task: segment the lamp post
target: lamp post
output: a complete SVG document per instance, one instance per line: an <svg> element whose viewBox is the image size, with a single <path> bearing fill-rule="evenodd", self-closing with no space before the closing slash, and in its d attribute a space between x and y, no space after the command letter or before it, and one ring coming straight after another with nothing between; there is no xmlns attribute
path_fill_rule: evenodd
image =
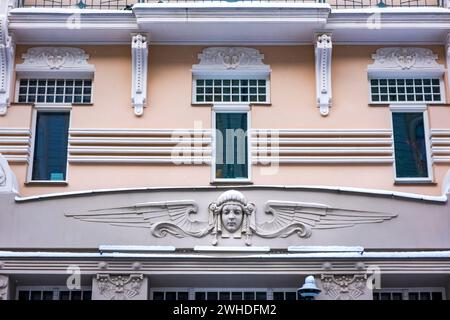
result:
<svg viewBox="0 0 450 320"><path fill-rule="evenodd" d="M317 295L320 294L321 291L316 285L314 276L307 276L304 283L302 287L298 289L298 293L301 298L301 300L314 300Z"/></svg>

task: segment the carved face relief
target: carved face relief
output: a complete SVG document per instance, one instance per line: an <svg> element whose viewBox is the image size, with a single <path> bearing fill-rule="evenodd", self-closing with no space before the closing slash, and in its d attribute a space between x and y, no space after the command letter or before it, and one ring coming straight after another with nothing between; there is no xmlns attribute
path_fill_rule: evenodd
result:
<svg viewBox="0 0 450 320"><path fill-rule="evenodd" d="M222 224L225 229L231 233L233 233L237 231L241 226L243 221L243 207L237 204L228 204L223 206L222 210L221 215Z"/></svg>

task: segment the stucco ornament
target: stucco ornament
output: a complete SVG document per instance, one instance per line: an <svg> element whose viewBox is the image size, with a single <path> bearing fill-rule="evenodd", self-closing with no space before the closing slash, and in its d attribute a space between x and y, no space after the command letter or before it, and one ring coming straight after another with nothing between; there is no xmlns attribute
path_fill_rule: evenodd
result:
<svg viewBox="0 0 450 320"><path fill-rule="evenodd" d="M12 36L8 32L8 22L7 15L0 15L0 116L5 115L9 106L11 102L11 90L13 74L14 64L14 59L15 45Z"/></svg>
<svg viewBox="0 0 450 320"><path fill-rule="evenodd" d="M263 65L262 61L264 57L258 50L252 48L234 47L212 47L204 50L199 56L200 64L207 65L221 65L228 69L235 69L240 66L249 65Z"/></svg>
<svg viewBox="0 0 450 320"><path fill-rule="evenodd" d="M197 220L198 207L195 201L187 200L160 202L151 202L122 207L92 210L82 213L67 213L66 216L89 222L100 222L123 227L139 227L150 228L151 234L156 237L164 237L169 234L180 238L189 237L201 238L212 234L212 244L217 245L220 238L231 238L236 239L245 238L246 245L251 245L252 236L256 235L263 238L283 238L295 234L303 239L311 236L313 229L327 229L351 227L357 224L377 223L394 218L395 214L336 208L323 204L282 201L267 201L265 208L266 216L256 217L256 205L248 200L240 191L230 190L223 193L208 206L208 220ZM263 223L258 223L257 219L261 219Z"/></svg>
<svg viewBox="0 0 450 320"><path fill-rule="evenodd" d="M210 219L210 223L213 227L212 231L213 237L212 244L216 245L218 241L218 237L227 238L240 238L245 235L247 245L251 245L251 238L252 234L255 229L255 214L256 208L254 204L247 201L246 197L241 192L234 190L229 190L220 195L215 202L213 202L209 205Z"/></svg>
<svg viewBox="0 0 450 320"><path fill-rule="evenodd" d="M367 276L366 274L354 275L321 275L321 280L323 289L325 294L330 298L334 300L355 300L364 294L366 289Z"/></svg>
<svg viewBox="0 0 450 320"><path fill-rule="evenodd" d="M24 61L22 65L31 65L38 66L47 67L51 69L60 69L64 67L78 66L83 65L87 65L87 60L89 57L83 50L78 48L64 47L36 47L28 49L27 53L22 55Z"/></svg>
<svg viewBox="0 0 450 320"><path fill-rule="evenodd" d="M109 300L129 300L139 295L142 286L143 278L143 274L121 275L98 274L96 279L97 281L98 290L100 295Z"/></svg>
<svg viewBox="0 0 450 320"><path fill-rule="evenodd" d="M8 282L8 277L1 275L0 276L0 300L7 300Z"/></svg>
<svg viewBox="0 0 450 320"><path fill-rule="evenodd" d="M6 182L6 174L3 168L0 165L0 186L5 186Z"/></svg>
<svg viewBox="0 0 450 320"><path fill-rule="evenodd" d="M430 49L411 47L392 47L390 48L383 48L379 49L371 56L375 60L373 64L369 66L369 69L382 68L390 69L407 70L413 68L417 69L438 68L442 67L435 61L439 58Z"/></svg>

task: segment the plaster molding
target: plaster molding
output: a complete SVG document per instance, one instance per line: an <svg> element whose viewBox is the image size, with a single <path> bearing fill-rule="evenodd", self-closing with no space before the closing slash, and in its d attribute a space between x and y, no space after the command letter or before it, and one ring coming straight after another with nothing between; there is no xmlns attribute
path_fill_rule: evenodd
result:
<svg viewBox="0 0 450 320"><path fill-rule="evenodd" d="M8 300L8 296L9 286L8 288L9 281L8 277L4 275L0 275L0 300Z"/></svg>
<svg viewBox="0 0 450 320"><path fill-rule="evenodd" d="M17 194L19 189L18 188L17 180L14 173L10 167L7 160L6 161L5 157L0 154L0 194L5 193L13 193Z"/></svg>
<svg viewBox="0 0 450 320"><path fill-rule="evenodd" d="M9 34L8 29L8 21L6 13L4 15L0 15L0 116L6 115L7 109L10 105L11 101L12 82L14 63L15 45L13 39Z"/></svg>
<svg viewBox="0 0 450 320"><path fill-rule="evenodd" d="M29 51L21 56L24 60L23 63L16 66L16 71L19 76L28 77L47 77L58 78L67 77L88 78L92 78L95 71L95 67L87 62L89 58L85 51L79 48L67 47L34 47L27 50Z"/></svg>
<svg viewBox="0 0 450 320"><path fill-rule="evenodd" d="M131 44L132 52L132 95L131 99L134 110L135 115L140 116L142 115L147 102L147 81L148 59L148 46L147 37L141 34L137 34L132 37L132 46Z"/></svg>
<svg viewBox="0 0 450 320"><path fill-rule="evenodd" d="M403 75L401 76L440 76L445 72L445 67L437 63L438 55L434 54L430 49L413 47L388 47L378 49L375 54L372 55L372 59L374 59L374 63L368 66L368 70L369 76L376 77L386 77Z"/></svg>
<svg viewBox="0 0 450 320"><path fill-rule="evenodd" d="M258 75L266 77L270 74L270 66L263 64L264 55L257 50L252 48L240 47L209 47L211 48L206 48L198 55L199 63L192 66L192 72L194 76L214 75L249 75L258 76Z"/></svg>
<svg viewBox="0 0 450 320"><path fill-rule="evenodd" d="M264 223L258 223L256 215L256 205L248 201L244 194L236 190L228 190L223 193L214 201L209 204L207 212L208 219L194 219L198 212L198 207L196 201L188 200L144 203L121 207L89 210L81 213L66 213L65 216L88 222L104 223L116 226L149 228L152 235L159 238L171 235L180 238L187 237L202 238L208 235L212 236L211 245L217 245L220 238L245 239L245 245L252 245L251 239L253 235L266 239L277 238L285 238L294 234L301 238L307 238L311 236L313 230L326 229L348 228L359 224L380 223L398 216L396 214L337 208L322 204L267 200L264 211L266 215L257 217Z"/></svg>
<svg viewBox="0 0 450 320"><path fill-rule="evenodd" d="M331 71L332 49L332 45L331 34L323 33L324 34L317 35L315 43L315 61L316 83L316 88L317 102L320 112L322 116L327 116L329 113L329 109L331 106L332 91L331 86Z"/></svg>
<svg viewBox="0 0 450 320"><path fill-rule="evenodd" d="M96 278L93 281L93 300L142 300L147 298L147 281L142 274L118 275L104 274L97 274Z"/></svg>
<svg viewBox="0 0 450 320"><path fill-rule="evenodd" d="M337 275L330 275L322 274L320 279L321 281L321 285L323 289L322 296L326 296L325 299L330 300L355 300L366 299L367 291L370 291L367 286L367 274Z"/></svg>

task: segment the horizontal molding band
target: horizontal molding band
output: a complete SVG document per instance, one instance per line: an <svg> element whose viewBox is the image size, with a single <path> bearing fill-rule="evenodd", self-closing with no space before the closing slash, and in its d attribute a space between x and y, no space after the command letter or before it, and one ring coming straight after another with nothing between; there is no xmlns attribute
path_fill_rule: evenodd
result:
<svg viewBox="0 0 450 320"><path fill-rule="evenodd" d="M68 161L72 163L141 163L164 164L184 164L188 165L203 164L209 164L212 160L208 157L174 157L168 156L166 157L162 156L158 157L146 156L69 156Z"/></svg>
<svg viewBox="0 0 450 320"><path fill-rule="evenodd" d="M69 137L69 144L190 144L188 145L197 144L211 144L211 138L200 138L178 137L162 138L160 137L156 138L128 137L130 138L112 137L103 138L95 137Z"/></svg>
<svg viewBox="0 0 450 320"><path fill-rule="evenodd" d="M328 157L258 157L254 158L253 163L258 164L280 163L281 164L319 164L323 163L328 164L340 164L351 163L355 164L359 163L364 164L374 164L393 163L394 159L393 157L333 157Z"/></svg>
<svg viewBox="0 0 450 320"><path fill-rule="evenodd" d="M252 135L265 135L274 133L283 136L289 136L293 135L304 136L335 136L333 135L342 136L368 136L391 137L393 132L389 129L373 129L369 130L359 129L351 130L353 129L344 130L346 129L252 129Z"/></svg>
<svg viewBox="0 0 450 320"><path fill-rule="evenodd" d="M30 137L28 136L0 136L0 144L29 144L30 142Z"/></svg>
<svg viewBox="0 0 450 320"><path fill-rule="evenodd" d="M28 161L28 155L17 155L3 154L3 155L6 159L8 162L17 163L27 163Z"/></svg>
<svg viewBox="0 0 450 320"><path fill-rule="evenodd" d="M393 148L379 147L286 147L274 148L256 147L252 148L252 152L256 154L271 154L276 153L281 155L284 154L381 154L379 155L386 154L392 155L393 151Z"/></svg>
<svg viewBox="0 0 450 320"><path fill-rule="evenodd" d="M31 131L29 129L25 128L0 128L0 135L30 135L31 133Z"/></svg>
<svg viewBox="0 0 450 320"><path fill-rule="evenodd" d="M211 148L207 147L203 148L177 147L154 147L150 146L144 147L131 147L125 146L121 147L93 146L70 146L68 150L70 154L116 154L114 153L123 154L175 154L197 154L202 155L211 153Z"/></svg>
<svg viewBox="0 0 450 320"><path fill-rule="evenodd" d="M253 144L264 145L270 145L275 143L280 144L299 144L312 145L316 144L325 145L382 145L392 145L392 138L345 138L325 137L323 138L277 138L273 139L269 138L261 138L253 139L252 142Z"/></svg>
<svg viewBox="0 0 450 320"><path fill-rule="evenodd" d="M211 129L198 129L200 130L192 129L132 129L122 128L120 129L70 129L69 131L70 135L83 136L95 135L116 136L148 136L171 135L211 135Z"/></svg>

